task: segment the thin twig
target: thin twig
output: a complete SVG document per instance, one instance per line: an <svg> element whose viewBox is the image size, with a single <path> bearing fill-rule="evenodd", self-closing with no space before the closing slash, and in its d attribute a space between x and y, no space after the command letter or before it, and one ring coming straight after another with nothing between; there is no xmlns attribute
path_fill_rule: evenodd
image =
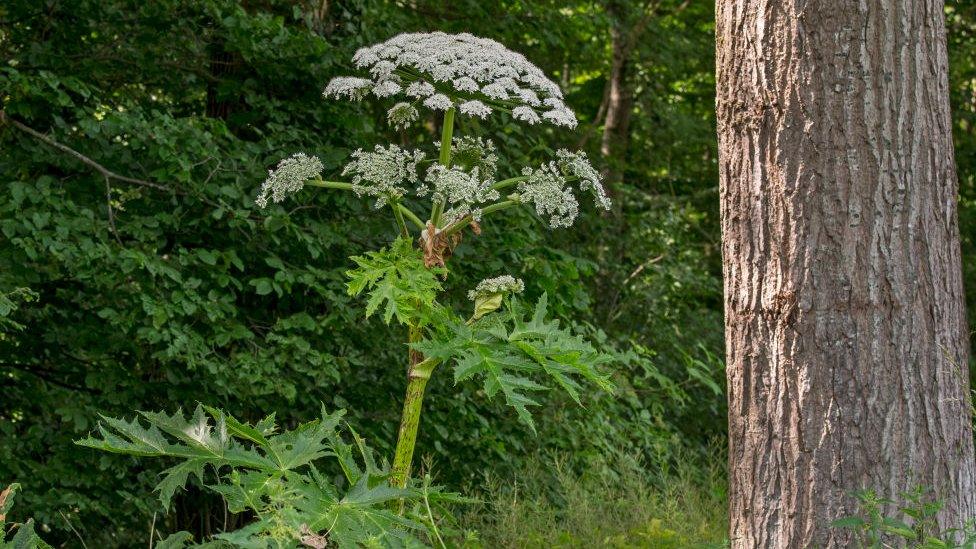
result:
<svg viewBox="0 0 976 549"><path fill-rule="evenodd" d="M78 531L74 527L70 521L67 517L63 512L59 510L59 513L71 530L78 538L84 548L87 549L87 545L85 541Z"/></svg>
<svg viewBox="0 0 976 549"><path fill-rule="evenodd" d="M122 175L109 169L83 154L8 116L4 111L0 109L0 125L6 123L54 148L66 153L99 172L103 177L141 186L152 188L183 196L194 196L202 202L216 208L225 208L224 205L209 199L201 195L192 195L185 191L154 182ZM216 170L207 177L208 182Z"/></svg>
<svg viewBox="0 0 976 549"><path fill-rule="evenodd" d="M0 362L0 368L5 367L12 368L34 376L42 380L65 389L86 392L92 394L102 394L98 390L73 384L65 381L61 381L49 374L56 374L61 375L60 372L45 369L36 364L31 365L18 363Z"/></svg>
<svg viewBox="0 0 976 549"><path fill-rule="evenodd" d="M4 111L0 109L0 123L8 123L20 130L40 140L46 144L70 155L101 173L104 177L114 179L125 182L171 192L174 190L169 187L153 182L121 175L105 167L97 162L77 151L63 144L58 142L26 125L6 115Z"/></svg>

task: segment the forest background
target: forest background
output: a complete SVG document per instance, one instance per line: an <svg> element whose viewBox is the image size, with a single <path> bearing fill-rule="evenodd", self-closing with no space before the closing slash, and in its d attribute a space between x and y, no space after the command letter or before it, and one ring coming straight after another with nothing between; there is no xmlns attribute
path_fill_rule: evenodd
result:
<svg viewBox="0 0 976 549"><path fill-rule="evenodd" d="M152 529L212 534L230 521L218 496L196 487L180 495L166 517L150 493L160 470L153 463L97 453L71 444L91 430L100 413L113 416L206 403L251 420L273 411L285 425L315 417L320 406L349 409L351 426L387 455L396 430L402 390L401 351L385 343L402 335L378 320L362 322L345 288L346 257L382 246L367 202L345 194L315 193L263 212L252 201L268 169L296 149L318 155L333 174L356 147L406 139L388 127L383 106L323 101L321 90L333 75L348 74L353 51L403 32L439 30L488 36L527 56L560 84L582 123L575 133L509 125L497 132L466 118L466 132L483 133L505 147L514 166L540 151L582 147L607 174L616 207L606 216L590 210L577 231L550 231L528 213L457 248L453 274L460 289L505 271L530 281L529 297L547 292L556 314L586 320L579 327L615 355L615 395L589 398L581 410L566 396L552 393L537 412L538 436L511 418L514 413L463 388L458 400L430 398L418 447L440 482L486 499L461 519L490 542L505 545L504 532L561 540L662 538L718 542L724 534L725 415L721 263L714 109L714 8L709 0L628 2L516 1L244 1L9 0L0 5L0 317L0 483L22 483L16 514L35 517L48 541L65 544L79 534L95 547L141 545ZM970 326L976 326L976 1L947 2L953 128L961 193L960 218ZM482 260L493 239L505 239L510 256ZM433 382L430 393L448 392L449 378ZM612 528L604 517L630 517Z"/></svg>

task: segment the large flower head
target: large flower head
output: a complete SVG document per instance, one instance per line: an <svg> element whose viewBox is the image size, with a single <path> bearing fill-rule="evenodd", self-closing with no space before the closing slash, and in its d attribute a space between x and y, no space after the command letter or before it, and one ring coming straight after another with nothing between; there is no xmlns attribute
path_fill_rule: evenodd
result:
<svg viewBox="0 0 976 549"><path fill-rule="evenodd" d="M369 78L339 77L330 82L324 92L326 96L359 100L371 91L376 97L404 96L432 110L444 110L455 108L463 115L484 118L494 111L509 112L515 120L535 124L543 121L572 128L578 124L575 115L565 104L560 88L524 56L508 49L496 41L467 34L432 33L403 33L381 43L358 50L352 59L355 65L369 74Z"/></svg>

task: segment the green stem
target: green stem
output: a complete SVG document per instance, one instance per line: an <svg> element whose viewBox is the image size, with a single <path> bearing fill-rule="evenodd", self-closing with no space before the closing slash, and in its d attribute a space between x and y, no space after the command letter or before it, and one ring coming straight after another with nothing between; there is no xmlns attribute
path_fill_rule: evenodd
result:
<svg viewBox="0 0 976 549"><path fill-rule="evenodd" d="M402 204L398 204L398 208L402 214L422 231L426 229L425 225L416 214L415 214L408 208Z"/></svg>
<svg viewBox="0 0 976 549"><path fill-rule="evenodd" d="M401 234L405 238L409 238L410 236L409 230L407 229L402 211L400 208L400 204L396 202L390 202L391 209L393 210L394 216Z"/></svg>
<svg viewBox="0 0 976 549"><path fill-rule="evenodd" d="M391 474L391 485L400 488L406 487L410 472L419 425L425 388L434 368L440 361L432 358L424 360L420 353L412 349L409 352L410 365L407 386ZM421 328L410 326L409 339L410 343L419 342L422 338Z"/></svg>
<svg viewBox="0 0 976 549"><path fill-rule="evenodd" d="M481 210L482 216L520 204L521 202L515 199L508 199L485 207ZM474 220L470 214L462 218L443 230L441 234L446 237L459 231L470 224Z"/></svg>
<svg viewBox="0 0 976 549"><path fill-rule="evenodd" d="M319 179L317 180L309 180L305 182L306 185L325 188L330 188L344 190L353 190L353 184L345 182L327 181Z"/></svg>
<svg viewBox="0 0 976 549"><path fill-rule="evenodd" d="M520 182L528 180L530 176L519 176L499 181L493 184L491 188L497 190L501 190L512 186Z"/></svg>
<svg viewBox="0 0 976 549"><path fill-rule="evenodd" d="M442 131L439 162L446 167L450 167L451 163L451 149L453 137L453 131L455 115L455 108L450 108L445 112ZM438 225L444 204L443 198L438 198L434 203L431 214L431 221L435 227Z"/></svg>

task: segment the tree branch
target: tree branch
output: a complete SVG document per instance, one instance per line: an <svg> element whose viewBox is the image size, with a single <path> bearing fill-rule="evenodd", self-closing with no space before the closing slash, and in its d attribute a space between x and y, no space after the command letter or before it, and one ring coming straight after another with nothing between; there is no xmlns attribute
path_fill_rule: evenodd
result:
<svg viewBox="0 0 976 549"><path fill-rule="evenodd" d="M79 152L63 144L56 141L36 130L8 116L4 111L0 109L0 124L6 123L54 148L66 153L99 172L103 177L133 184L170 192L176 192L175 190L165 185L141 179L120 175Z"/></svg>

